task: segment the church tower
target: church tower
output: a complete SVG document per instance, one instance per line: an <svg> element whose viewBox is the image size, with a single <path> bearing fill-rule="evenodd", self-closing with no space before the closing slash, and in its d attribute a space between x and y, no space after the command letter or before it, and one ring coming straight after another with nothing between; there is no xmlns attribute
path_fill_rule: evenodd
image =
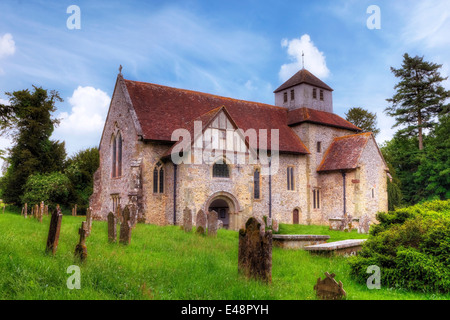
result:
<svg viewBox="0 0 450 320"><path fill-rule="evenodd" d="M322 111L333 113L332 94L333 89L326 84L307 70L303 68L294 75L274 91L275 97L275 105L278 106L287 108L292 110L304 107Z"/></svg>

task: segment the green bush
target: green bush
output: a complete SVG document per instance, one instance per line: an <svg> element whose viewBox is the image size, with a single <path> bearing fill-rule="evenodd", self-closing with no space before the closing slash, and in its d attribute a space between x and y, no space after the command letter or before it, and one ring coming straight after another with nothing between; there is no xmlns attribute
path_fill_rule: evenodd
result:
<svg viewBox="0 0 450 320"><path fill-rule="evenodd" d="M66 175L58 172L54 172L46 174L34 174L29 177L25 185L25 192L22 198L22 203L37 204L43 201L48 204L53 204L53 205L66 203L68 198L71 185L69 180Z"/></svg>
<svg viewBox="0 0 450 320"><path fill-rule="evenodd" d="M450 200L443 201L436 200L400 209L386 213L378 213L377 218L380 223L371 227L369 239L364 244L358 256L349 259L352 274L360 281L364 283L368 277L366 271L368 266L373 265L379 266L381 270L381 279L382 285L413 290L450 292Z"/></svg>

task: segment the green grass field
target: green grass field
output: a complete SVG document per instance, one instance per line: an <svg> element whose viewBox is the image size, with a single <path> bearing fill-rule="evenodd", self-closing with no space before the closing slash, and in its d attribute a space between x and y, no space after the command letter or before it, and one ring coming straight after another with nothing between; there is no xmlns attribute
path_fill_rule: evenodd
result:
<svg viewBox="0 0 450 320"><path fill-rule="evenodd" d="M133 231L131 244L127 246L107 243L107 222L94 221L91 236L87 238L88 259L83 265L74 260L73 252L79 238L78 230L84 217L63 216L58 250L55 256L47 255L45 249L50 217L44 217L42 224L32 218L25 219L19 215L8 213L0 214L0 299L205 299L250 299L315 299L314 286L318 277L323 277L325 271L336 273L336 279L343 281L348 299L449 299L450 295L437 295L389 289L370 290L364 285L356 283L349 275L349 267L344 257L329 258L311 255L304 251L273 248L272 283L268 285L244 278L237 272L238 232L219 229L216 239L183 232L178 226L160 226L138 224ZM356 233L330 232L327 227L315 226L293 226L281 225L281 232L309 234L330 234L332 241L363 236ZM67 267L77 264L81 269L81 289L68 290L66 283L71 274L67 273Z"/></svg>

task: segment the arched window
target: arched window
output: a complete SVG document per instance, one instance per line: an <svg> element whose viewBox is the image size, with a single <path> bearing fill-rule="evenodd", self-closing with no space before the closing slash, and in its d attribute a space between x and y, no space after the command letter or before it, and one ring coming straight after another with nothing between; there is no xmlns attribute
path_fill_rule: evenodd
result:
<svg viewBox="0 0 450 320"><path fill-rule="evenodd" d="M116 177L116 160L117 156L116 151L116 139L113 134L112 141L112 171L111 175L113 178Z"/></svg>
<svg viewBox="0 0 450 320"><path fill-rule="evenodd" d="M164 168L162 163L158 162L155 166L153 172L153 193L163 193L164 191Z"/></svg>
<svg viewBox="0 0 450 320"><path fill-rule="evenodd" d="M225 178L229 178L229 168L225 161L226 160L221 160L214 163L213 168L213 177Z"/></svg>
<svg viewBox="0 0 450 320"><path fill-rule="evenodd" d="M122 176L122 138L120 132L118 133L117 142L117 176Z"/></svg>
<svg viewBox="0 0 450 320"><path fill-rule="evenodd" d="M260 199L260 171L259 169L255 169L254 174L254 199Z"/></svg>
<svg viewBox="0 0 450 320"><path fill-rule="evenodd" d="M118 132L116 137L114 134L112 137L112 153L111 160L112 162L111 175L113 178L122 176L122 140L120 132Z"/></svg>

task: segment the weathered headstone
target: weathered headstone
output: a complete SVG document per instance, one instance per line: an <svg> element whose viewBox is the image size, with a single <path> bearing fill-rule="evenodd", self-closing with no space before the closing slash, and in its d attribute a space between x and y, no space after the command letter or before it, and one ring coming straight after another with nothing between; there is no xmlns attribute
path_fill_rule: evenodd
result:
<svg viewBox="0 0 450 320"><path fill-rule="evenodd" d="M24 217L27 218L27 209L28 211L27 203L25 203L24 208Z"/></svg>
<svg viewBox="0 0 450 320"><path fill-rule="evenodd" d="M108 241L111 243L115 243L117 239L116 222L116 216L111 212L110 211L107 217L108 221Z"/></svg>
<svg viewBox="0 0 450 320"><path fill-rule="evenodd" d="M46 248L46 252L50 252L55 255L57 248L59 239L60 229L62 218L63 216L59 210L55 210L52 214L51 217L48 236L47 241Z"/></svg>
<svg viewBox="0 0 450 320"><path fill-rule="evenodd" d="M192 230L192 210L186 207L183 211L183 230L186 232L191 232Z"/></svg>
<svg viewBox="0 0 450 320"><path fill-rule="evenodd" d="M340 229L342 231L351 231L352 227L352 225L353 217L350 215L348 214L343 217Z"/></svg>
<svg viewBox="0 0 450 320"><path fill-rule="evenodd" d="M38 219L39 217L39 206L36 204L35 203L34 210L34 217Z"/></svg>
<svg viewBox="0 0 450 320"><path fill-rule="evenodd" d="M369 233L370 226L371 222L370 218L368 215L364 215L359 219L358 232L358 233L362 233L366 234Z"/></svg>
<svg viewBox="0 0 450 320"><path fill-rule="evenodd" d="M39 222L42 222L42 218L43 212L42 214L41 207L37 205L35 207L37 214L36 218L37 218Z"/></svg>
<svg viewBox="0 0 450 320"><path fill-rule="evenodd" d="M128 204L129 214L130 215L129 219L131 227L132 228L134 228L136 226L138 217L138 212L137 207L135 204L131 203L132 204Z"/></svg>
<svg viewBox="0 0 450 320"><path fill-rule="evenodd" d="M219 219L218 222L218 226L217 227L218 229L222 229L223 227L223 221Z"/></svg>
<svg viewBox="0 0 450 320"><path fill-rule="evenodd" d="M92 212L90 207L88 207L86 213L86 228L87 234L85 235L89 236L91 232L92 222Z"/></svg>
<svg viewBox="0 0 450 320"><path fill-rule="evenodd" d="M343 298L346 294L345 290L343 289L343 285L341 281L338 282L334 279L335 275L334 273L330 274L328 272L324 272L326 277L322 280L318 277L317 283L314 287L316 294L320 299L325 300L339 300Z"/></svg>
<svg viewBox="0 0 450 320"><path fill-rule="evenodd" d="M130 243L131 239L131 231L132 229L130 221L130 212L128 206L125 206L123 211L122 214L122 222L120 226L120 233L119 242L123 244L127 245Z"/></svg>
<svg viewBox="0 0 450 320"><path fill-rule="evenodd" d="M245 225L245 230L240 228L239 235L238 266L238 270L244 274L248 278L253 278L267 282L271 282L272 256L272 234L271 230L265 231L260 221L253 217L248 219Z"/></svg>
<svg viewBox="0 0 450 320"><path fill-rule="evenodd" d="M200 209L197 214L196 219L196 233L201 234L205 234L206 232L206 226L207 220L206 213L202 210Z"/></svg>
<svg viewBox="0 0 450 320"><path fill-rule="evenodd" d="M116 208L116 213L115 211L117 221L120 225L121 224L123 220L122 214L122 210L120 204L118 204Z"/></svg>
<svg viewBox="0 0 450 320"><path fill-rule="evenodd" d="M76 245L74 254L76 258L77 258L82 262L84 262L87 258L88 252L87 254L87 249L85 241L86 239L86 221L83 221L81 226L79 230L80 239L78 244Z"/></svg>
<svg viewBox="0 0 450 320"><path fill-rule="evenodd" d="M207 217L208 223L208 236L215 236L217 235L218 221L218 214L215 210L209 212Z"/></svg>

